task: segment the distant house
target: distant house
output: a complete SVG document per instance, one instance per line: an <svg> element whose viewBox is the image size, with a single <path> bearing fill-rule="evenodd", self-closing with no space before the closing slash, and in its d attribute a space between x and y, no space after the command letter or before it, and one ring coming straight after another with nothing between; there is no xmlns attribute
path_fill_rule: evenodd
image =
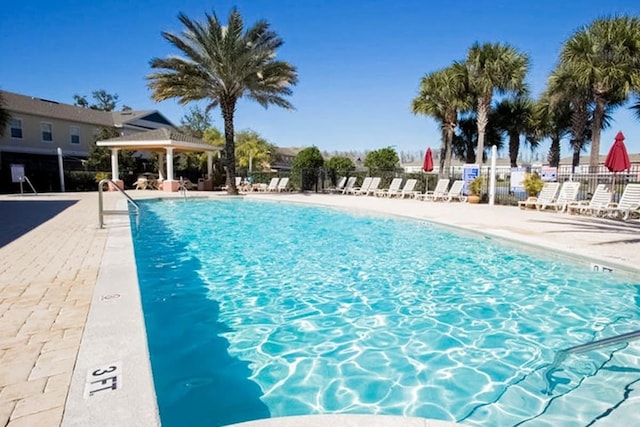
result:
<svg viewBox="0 0 640 427"><path fill-rule="evenodd" d="M78 162L87 158L94 143L96 131L104 127L116 129L121 136L164 127L176 127L158 111L118 111L108 112L79 107L54 101L2 91L5 107L11 117L4 134L0 135L0 192L11 192L16 190L11 175L11 165L23 165L25 175L38 183L39 191L59 191L57 149L61 149L66 160Z"/></svg>
<svg viewBox="0 0 640 427"><path fill-rule="evenodd" d="M275 154L275 158L273 162L270 166L271 170L280 172L282 171L287 172L291 170L294 160L297 155L302 149L298 148L288 148L278 147Z"/></svg>

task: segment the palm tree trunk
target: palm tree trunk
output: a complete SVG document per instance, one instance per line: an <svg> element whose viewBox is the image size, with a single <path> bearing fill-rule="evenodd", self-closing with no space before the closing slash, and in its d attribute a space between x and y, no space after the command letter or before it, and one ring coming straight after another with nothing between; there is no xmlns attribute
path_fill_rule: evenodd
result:
<svg viewBox="0 0 640 427"><path fill-rule="evenodd" d="M478 130L478 137L475 160L476 164L481 165L483 164L483 158L485 137L485 133L486 127L488 123L489 103L482 98L478 100L477 122Z"/></svg>
<svg viewBox="0 0 640 427"><path fill-rule="evenodd" d="M455 124L448 124L446 130L445 129L446 139L445 160L444 164L445 170L445 178L449 178L450 174L451 167L452 151L453 138L454 132L454 128Z"/></svg>
<svg viewBox="0 0 640 427"><path fill-rule="evenodd" d="M602 124L603 124L605 107L606 102L602 96L596 94L595 99L595 108L593 114L593 124L592 131L591 148L589 168L589 173L598 173L599 160L600 156L599 153L600 143Z"/></svg>
<svg viewBox="0 0 640 427"><path fill-rule="evenodd" d="M446 153L446 132L443 125L441 128L441 145L439 163L439 172L438 174L439 178L444 178L446 173L448 177L448 172L445 167Z"/></svg>
<svg viewBox="0 0 640 427"><path fill-rule="evenodd" d="M551 143L548 156L548 161L551 167L558 167L560 160L560 154L561 150L560 145L560 138L558 135L554 135L551 139Z"/></svg>
<svg viewBox="0 0 640 427"><path fill-rule="evenodd" d="M222 112L224 122L225 136L225 155L226 181L227 193L231 195L238 195L238 190L235 185L235 178L236 174L235 165L235 152L234 129L235 100L223 102L220 105Z"/></svg>
<svg viewBox="0 0 640 427"><path fill-rule="evenodd" d="M518 133L513 132L509 134L509 149L511 168L517 168L517 157L518 159L520 141Z"/></svg>

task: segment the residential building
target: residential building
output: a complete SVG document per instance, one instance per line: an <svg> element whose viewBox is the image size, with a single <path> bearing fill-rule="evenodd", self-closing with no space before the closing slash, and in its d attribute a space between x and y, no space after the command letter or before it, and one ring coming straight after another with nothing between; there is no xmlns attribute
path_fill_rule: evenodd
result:
<svg viewBox="0 0 640 427"><path fill-rule="evenodd" d="M176 127L158 111L116 111L108 112L79 107L69 104L3 91L4 107L9 113L11 117L4 133L0 137L0 193L16 192L17 185L12 178L12 165L21 165L25 176L31 180L38 191L60 191L58 157L58 148L62 152L65 168L74 168L89 156L91 149L94 145L96 132L102 128L113 128L122 136L163 127Z"/></svg>

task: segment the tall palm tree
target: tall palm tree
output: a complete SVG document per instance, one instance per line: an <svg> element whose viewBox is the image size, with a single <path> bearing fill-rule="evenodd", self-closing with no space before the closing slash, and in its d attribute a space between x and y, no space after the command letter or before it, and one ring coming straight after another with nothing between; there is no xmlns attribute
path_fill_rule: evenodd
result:
<svg viewBox="0 0 640 427"><path fill-rule="evenodd" d="M535 134L536 130L536 126L534 114L534 101L527 96L524 95L513 98L505 98L495 107L493 117L495 117L497 129L507 134L509 141L509 151L511 167L517 167L517 162L520 146L520 139L521 135L525 135L525 141L533 148L538 146L539 140Z"/></svg>
<svg viewBox="0 0 640 427"><path fill-rule="evenodd" d="M550 95L546 90L535 104L534 109L534 114L538 136L541 138L549 137L551 141L550 147L547 159L551 167L558 167L560 162L561 150L561 140L570 134L571 126L571 106L569 102L555 102Z"/></svg>
<svg viewBox="0 0 640 427"><path fill-rule="evenodd" d="M10 115L8 111L5 107L4 100L1 90L0 92L0 134L1 136L4 132L6 127L9 122L10 118Z"/></svg>
<svg viewBox="0 0 640 427"><path fill-rule="evenodd" d="M235 160L234 115L238 100L244 96L257 102L265 108L272 104L288 109L294 108L284 97L292 94L291 86L297 84L297 73L295 67L286 62L276 60L276 51L284 42L270 28L267 22L261 20L245 31L241 14L234 7L229 14L225 27L215 14L206 14L205 23L195 22L180 12L178 18L185 27L181 35L163 31L162 36L185 55L151 59L151 68L160 70L147 76L149 88L153 90L152 98L157 101L175 98L182 104L205 99L209 102L206 111L219 106L224 120L226 177L226 185L230 194L237 194L235 183Z"/></svg>
<svg viewBox="0 0 640 427"><path fill-rule="evenodd" d="M566 66L571 73L571 78L581 87L588 87L594 104L590 161L590 167L595 171L599 163L600 138L607 107L626 101L633 90L638 88L640 80L640 18L622 16L613 18L599 19L572 35L563 47L560 57L561 66Z"/></svg>
<svg viewBox="0 0 640 427"><path fill-rule="evenodd" d="M454 156L459 159L467 163L474 163L476 160L476 152L478 136L477 119L475 112L460 118L456 132L453 138L452 147ZM490 145L496 145L499 151L504 147L500 132L495 125L495 120L490 120L485 131L486 142Z"/></svg>
<svg viewBox="0 0 640 427"><path fill-rule="evenodd" d="M452 143L459 112L470 109L472 105L472 99L466 90L464 75L461 69L462 64L455 64L447 68L434 72L423 77L421 82L419 95L412 102L411 109L414 114L421 114L433 117L440 122L442 138L440 161L440 177L449 177L452 153Z"/></svg>
<svg viewBox="0 0 640 427"><path fill-rule="evenodd" d="M501 94L510 93L517 93L526 91L525 78L529 68L529 60L527 56L506 44L494 43L496 44L486 43L482 45L475 43L468 51L465 63L469 89L476 99L478 138L476 154L476 164L482 164L485 141L485 134L494 92Z"/></svg>

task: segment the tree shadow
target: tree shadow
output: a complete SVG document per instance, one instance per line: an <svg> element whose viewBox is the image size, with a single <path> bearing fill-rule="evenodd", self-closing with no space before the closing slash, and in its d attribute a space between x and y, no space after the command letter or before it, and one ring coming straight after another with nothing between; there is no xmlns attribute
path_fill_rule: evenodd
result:
<svg viewBox="0 0 640 427"><path fill-rule="evenodd" d="M183 242L179 241L157 216L146 210L135 239L136 258L154 380L162 426L222 426L257 419L270 417L269 409L260 399L262 391L256 383L249 379L252 374L247 362L228 355L229 342L221 335L231 330L219 320L219 303L207 297L208 289L198 275L201 265L198 259L189 255Z"/></svg>
<svg viewBox="0 0 640 427"><path fill-rule="evenodd" d="M45 201L41 200L19 201L3 201L0 201L0 216L2 223L0 230L0 248L10 243L54 217L69 207L77 203L77 200L65 201Z"/></svg>
<svg viewBox="0 0 640 427"><path fill-rule="evenodd" d="M594 243L594 245L603 245L623 243L628 244L636 243L640 242L640 222L632 221L626 222L607 219L587 217L576 217L563 218L559 217L547 220L531 220L533 222L562 225L564 227L560 230L555 230L544 232L550 234L573 233L577 232L584 233L607 233L620 236L620 238L615 240L611 240Z"/></svg>

